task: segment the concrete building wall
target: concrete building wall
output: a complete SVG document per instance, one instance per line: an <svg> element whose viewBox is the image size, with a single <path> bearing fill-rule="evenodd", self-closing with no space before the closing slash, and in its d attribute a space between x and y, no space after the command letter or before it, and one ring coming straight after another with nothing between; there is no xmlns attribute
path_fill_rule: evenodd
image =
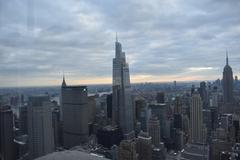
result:
<svg viewBox="0 0 240 160"><path fill-rule="evenodd" d="M0 159L5 160L15 160L14 143L13 126L13 114L9 106L0 106Z"/></svg>
<svg viewBox="0 0 240 160"><path fill-rule="evenodd" d="M51 111L52 106L51 102L49 100L46 96L32 96L34 97L30 97L28 108L28 125L29 139L30 159L32 159L45 155L54 151L54 143L52 119L52 109Z"/></svg>
<svg viewBox="0 0 240 160"><path fill-rule="evenodd" d="M64 147L66 148L70 148L80 144L86 142L88 137L88 124L89 120L88 113L88 104L87 87L85 86L67 86L62 88L62 92L63 120L63 131Z"/></svg>

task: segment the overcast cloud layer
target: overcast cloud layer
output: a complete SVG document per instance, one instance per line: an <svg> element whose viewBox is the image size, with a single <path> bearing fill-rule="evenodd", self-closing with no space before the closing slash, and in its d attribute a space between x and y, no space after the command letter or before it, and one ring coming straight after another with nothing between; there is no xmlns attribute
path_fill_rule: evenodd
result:
<svg viewBox="0 0 240 160"><path fill-rule="evenodd" d="M59 0L55 1L45 0L0 0L0 86L59 85L61 81L63 71L69 84L111 83L112 69L112 60L114 53L115 32L118 32L119 40L122 44L129 63L132 82L160 81L207 80L213 80L221 77L223 68L225 64L225 56L226 48L229 52L230 62L235 75L239 75L240 62L240 0L203 0L199 1L193 0L111 0Z"/></svg>

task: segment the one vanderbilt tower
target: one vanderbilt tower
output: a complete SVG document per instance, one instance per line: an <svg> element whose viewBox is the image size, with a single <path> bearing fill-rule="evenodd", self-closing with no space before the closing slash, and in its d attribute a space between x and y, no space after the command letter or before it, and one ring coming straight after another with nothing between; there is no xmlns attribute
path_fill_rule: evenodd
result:
<svg viewBox="0 0 240 160"><path fill-rule="evenodd" d="M118 39L116 35L115 50L115 57L113 60L113 112L113 116L112 114L113 119L113 123L117 125L122 129L125 139L131 139L134 135L134 128L133 109L133 105L131 92L131 88L129 70L129 66L126 61L125 52L122 52L122 48L121 43L118 42Z"/></svg>

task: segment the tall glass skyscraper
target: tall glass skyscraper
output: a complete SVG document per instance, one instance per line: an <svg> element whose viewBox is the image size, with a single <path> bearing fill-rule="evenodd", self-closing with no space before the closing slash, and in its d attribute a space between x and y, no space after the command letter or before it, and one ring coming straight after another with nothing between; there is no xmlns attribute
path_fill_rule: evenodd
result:
<svg viewBox="0 0 240 160"><path fill-rule="evenodd" d="M133 109L133 105L131 92L131 88L129 71L129 67L126 61L125 53L123 51L122 53L122 48L121 43L119 43L117 38L116 37L115 48L115 57L113 60L113 95L112 99L113 103L113 123L119 125L122 130L124 135L126 139L130 138L133 134L134 126Z"/></svg>

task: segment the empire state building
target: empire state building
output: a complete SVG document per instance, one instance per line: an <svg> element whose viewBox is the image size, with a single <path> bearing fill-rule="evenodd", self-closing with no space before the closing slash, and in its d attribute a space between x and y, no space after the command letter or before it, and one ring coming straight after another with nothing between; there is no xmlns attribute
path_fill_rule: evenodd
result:
<svg viewBox="0 0 240 160"><path fill-rule="evenodd" d="M223 71L223 96L224 104L228 104L233 103L234 100L233 95L233 74L232 69L229 64L228 58L228 54L227 52L226 59L226 64Z"/></svg>

